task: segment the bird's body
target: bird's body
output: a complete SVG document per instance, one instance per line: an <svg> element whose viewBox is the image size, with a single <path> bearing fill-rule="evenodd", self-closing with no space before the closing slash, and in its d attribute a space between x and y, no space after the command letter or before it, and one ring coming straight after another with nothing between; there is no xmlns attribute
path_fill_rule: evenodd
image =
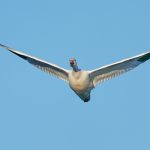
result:
<svg viewBox="0 0 150 150"><path fill-rule="evenodd" d="M94 87L91 78L90 80L90 76L88 72L89 71L81 71L81 70L77 72L76 72L72 70L72 71L69 72L69 84L71 88L79 97L85 101L88 101L90 97L90 93L91 91Z"/></svg>
<svg viewBox="0 0 150 150"><path fill-rule="evenodd" d="M111 79L124 73L133 69L139 65L150 59L150 52L145 53L126 59L123 60L109 65L89 71L85 71L78 68L77 63L75 59L70 59L70 65L72 68L72 70L68 70L60 67L54 64L50 63L47 62L37 58L15 50L4 45L0 44L0 46L5 48L16 55L27 61L31 64L44 71L57 77L58 78L63 80L67 82L72 90L85 102L87 102L90 100L90 96L91 90L104 81L107 80Z"/></svg>
<svg viewBox="0 0 150 150"><path fill-rule="evenodd" d="M89 89L91 83L88 72L86 71L81 71L77 72L71 71L69 73L69 83L70 87L80 93L85 91Z"/></svg>

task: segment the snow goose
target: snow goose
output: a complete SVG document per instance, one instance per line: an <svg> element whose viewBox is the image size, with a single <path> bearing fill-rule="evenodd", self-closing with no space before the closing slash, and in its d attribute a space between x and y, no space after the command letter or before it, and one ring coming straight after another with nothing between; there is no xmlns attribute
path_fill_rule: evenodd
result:
<svg viewBox="0 0 150 150"><path fill-rule="evenodd" d="M124 73L131 70L141 64L150 59L150 52L143 53L139 55L126 59L123 60L109 65L104 66L100 68L89 71L79 69L76 61L74 58L70 59L70 65L72 68L72 70L68 70L60 67L54 64L50 63L47 62L37 58L15 50L4 45L0 44L1 47L5 48L11 52L22 58L26 60L30 63L38 68L67 82L72 90L85 102L87 102L90 100L90 96L91 90L95 88L98 84L102 83L103 81L111 79Z"/></svg>

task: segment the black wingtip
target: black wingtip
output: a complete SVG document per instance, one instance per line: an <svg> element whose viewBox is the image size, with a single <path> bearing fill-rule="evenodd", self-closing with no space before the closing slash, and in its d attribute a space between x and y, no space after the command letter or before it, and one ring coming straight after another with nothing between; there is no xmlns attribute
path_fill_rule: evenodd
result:
<svg viewBox="0 0 150 150"><path fill-rule="evenodd" d="M8 48L8 47L2 44L0 44L1 47Z"/></svg>
<svg viewBox="0 0 150 150"><path fill-rule="evenodd" d="M10 50L10 52L11 52L16 55L22 58L23 59L27 60L27 57L18 53L15 52Z"/></svg>
<svg viewBox="0 0 150 150"><path fill-rule="evenodd" d="M140 58L137 60L143 63L144 62L150 59L150 52L144 55Z"/></svg>
<svg viewBox="0 0 150 150"><path fill-rule="evenodd" d="M1 44L0 45L0 46L6 49L11 51L11 48L5 45Z"/></svg>
<svg viewBox="0 0 150 150"><path fill-rule="evenodd" d="M13 50L13 49L6 46L2 44L0 44L1 47L5 48L11 52L12 53L26 60L27 58L27 57L19 53L16 52L18 51Z"/></svg>

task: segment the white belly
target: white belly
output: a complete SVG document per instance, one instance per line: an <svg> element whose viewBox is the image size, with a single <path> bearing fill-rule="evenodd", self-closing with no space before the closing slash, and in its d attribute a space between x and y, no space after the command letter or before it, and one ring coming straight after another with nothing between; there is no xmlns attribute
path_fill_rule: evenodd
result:
<svg viewBox="0 0 150 150"><path fill-rule="evenodd" d="M72 89L79 93L85 92L86 91L91 88L91 83L88 72L86 71L81 71L77 72L71 71L69 74L69 84Z"/></svg>

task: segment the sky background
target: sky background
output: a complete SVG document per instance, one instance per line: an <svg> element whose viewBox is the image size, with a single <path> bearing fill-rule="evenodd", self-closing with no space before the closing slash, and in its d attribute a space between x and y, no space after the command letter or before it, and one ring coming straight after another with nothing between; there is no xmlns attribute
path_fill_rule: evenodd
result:
<svg viewBox="0 0 150 150"><path fill-rule="evenodd" d="M91 101L87 103L82 102L71 90L66 83L39 70L18 57L1 48L0 49L0 150L84 150L135 150L150 150L150 98L149 94L150 90L150 61L145 63L129 73L99 85L91 94ZM59 65L67 69L71 69L69 65L69 58L76 57L78 64L81 69L92 69L124 59L150 50L150 0L86 0L28 0L24 1L16 0L1 0L0 15L0 43L4 44L21 51Z"/></svg>

